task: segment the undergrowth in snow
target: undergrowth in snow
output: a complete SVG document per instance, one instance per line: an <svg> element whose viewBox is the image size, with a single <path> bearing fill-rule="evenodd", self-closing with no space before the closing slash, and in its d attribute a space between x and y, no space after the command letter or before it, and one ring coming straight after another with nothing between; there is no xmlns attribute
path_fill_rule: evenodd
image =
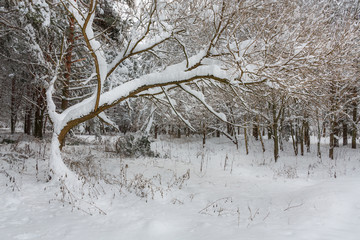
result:
<svg viewBox="0 0 360 240"><path fill-rule="evenodd" d="M63 181L49 180L48 167L49 142L19 137L12 143L4 143L0 145L0 239L188 239L347 239L358 239L360 230L360 151L344 147L336 148L335 161L325 157L317 159L315 150L302 156L293 156L291 144L286 145L277 164L272 158L271 142L265 142L267 151L262 153L260 142L250 140L250 155L245 154L244 143L240 142L239 150L225 138L211 138L203 149L201 139L196 137L177 139L164 137L151 143L151 148L157 157L125 157L117 153L111 146L116 143L117 137L104 137L101 144L92 136L79 136L69 141L63 152L63 157L67 165L78 174L80 186L76 191L68 189ZM322 145L322 150L325 154L328 146Z"/></svg>

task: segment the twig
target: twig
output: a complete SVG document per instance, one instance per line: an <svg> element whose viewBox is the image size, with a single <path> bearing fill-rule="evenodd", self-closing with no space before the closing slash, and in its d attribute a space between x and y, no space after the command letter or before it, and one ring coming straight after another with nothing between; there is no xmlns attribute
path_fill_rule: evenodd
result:
<svg viewBox="0 0 360 240"><path fill-rule="evenodd" d="M303 203L296 205L292 205L291 207L292 199L289 203L287 208L283 210L286 211L290 209L302 206L304 203L302 202Z"/></svg>

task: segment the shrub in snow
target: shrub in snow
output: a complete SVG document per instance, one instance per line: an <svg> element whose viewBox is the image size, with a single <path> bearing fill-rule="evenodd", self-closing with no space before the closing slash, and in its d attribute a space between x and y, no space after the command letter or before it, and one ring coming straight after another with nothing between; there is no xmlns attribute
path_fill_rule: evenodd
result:
<svg viewBox="0 0 360 240"><path fill-rule="evenodd" d="M151 150L151 141L150 141L148 136L145 135L141 136L136 136L132 134L127 135L119 137L116 142L115 144L115 148L117 153L127 157L138 157L143 156L154 157L155 153Z"/></svg>
<svg viewBox="0 0 360 240"><path fill-rule="evenodd" d="M274 177L278 176L279 177L283 177L291 179L298 178L297 170L296 167L290 166L288 166L284 165L284 166L278 169L274 170Z"/></svg>
<svg viewBox="0 0 360 240"><path fill-rule="evenodd" d="M130 193L133 192L138 196L142 198L149 199L149 198L153 199L158 193L162 197L164 197L164 194L172 189L176 188L181 189L186 181L190 179L190 169L188 169L185 174L178 176L174 173L169 181L164 181L161 174L158 174L151 177L147 177L140 173L135 175L134 178L125 181L125 186ZM126 167L125 170L126 172Z"/></svg>
<svg viewBox="0 0 360 240"><path fill-rule="evenodd" d="M88 145L88 142L82 139L75 136L75 135L73 136L69 136L66 140L66 145L71 146L77 146L84 145Z"/></svg>
<svg viewBox="0 0 360 240"><path fill-rule="evenodd" d="M0 139L0 143L3 144L12 144L17 142L14 140L3 138L5 139Z"/></svg>

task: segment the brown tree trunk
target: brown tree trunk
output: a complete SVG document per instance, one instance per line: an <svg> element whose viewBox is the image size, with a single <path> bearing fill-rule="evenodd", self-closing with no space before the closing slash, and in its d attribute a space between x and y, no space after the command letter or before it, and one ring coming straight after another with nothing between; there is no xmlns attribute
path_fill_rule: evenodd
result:
<svg viewBox="0 0 360 240"><path fill-rule="evenodd" d="M31 135L31 119L32 109L28 106L25 111L24 124L24 133L28 135Z"/></svg>
<svg viewBox="0 0 360 240"><path fill-rule="evenodd" d="M37 106L35 111L34 126L34 136L41 139L43 137L44 117L46 105L45 98L45 88L40 88L39 86L38 91L38 95L36 99Z"/></svg>
<svg viewBox="0 0 360 240"><path fill-rule="evenodd" d="M244 128L244 133L245 143L246 155L250 154L249 153L248 145L248 141L247 128Z"/></svg>
<svg viewBox="0 0 360 240"><path fill-rule="evenodd" d="M181 138L181 129L179 125L178 127L177 134L177 138Z"/></svg>
<svg viewBox="0 0 360 240"><path fill-rule="evenodd" d="M331 87L330 88L330 92L331 96L330 97L331 111L330 130L330 134L329 153L329 157L330 159L334 159L334 149L338 143L338 137L337 133L338 131L337 116L335 115L336 109L337 109L335 96L336 92L335 84L332 83Z"/></svg>
<svg viewBox="0 0 360 240"><path fill-rule="evenodd" d="M298 130L300 130L299 134L300 146L301 156L304 156L304 126L302 125L300 129Z"/></svg>
<svg viewBox="0 0 360 240"><path fill-rule="evenodd" d="M335 146L334 137L334 133L335 132L331 131L330 136L329 152L329 157L330 159L334 159L334 144Z"/></svg>
<svg viewBox="0 0 360 240"><path fill-rule="evenodd" d="M334 125L334 147L339 147L339 139L340 133L339 124L337 119L335 119L333 123Z"/></svg>
<svg viewBox="0 0 360 240"><path fill-rule="evenodd" d="M254 137L257 142L259 138L259 128L257 124L253 124L253 137Z"/></svg>
<svg viewBox="0 0 360 240"><path fill-rule="evenodd" d="M272 134L272 128L270 127L267 128L268 139L270 140L272 137L273 132Z"/></svg>
<svg viewBox="0 0 360 240"><path fill-rule="evenodd" d="M227 132L230 136L231 134L230 124L228 122L226 128L227 126Z"/></svg>
<svg viewBox="0 0 360 240"><path fill-rule="evenodd" d="M62 94L63 96L61 104L61 107L63 111L69 107L69 99L68 101L69 95L69 89L71 77L71 72L72 56L74 45L74 36L75 24L75 20L71 15L69 18L69 22L68 35L67 40L68 46L65 57L65 72L64 77L65 79L63 83Z"/></svg>
<svg viewBox="0 0 360 240"><path fill-rule="evenodd" d="M218 137L219 139L220 135L220 131L218 130L216 130L216 137Z"/></svg>
<svg viewBox="0 0 360 240"><path fill-rule="evenodd" d="M16 101L16 82L15 77L12 77L11 82L11 98L10 115L11 127L10 125L11 130L11 134L13 134L15 133L15 129L17 120Z"/></svg>
<svg viewBox="0 0 360 240"><path fill-rule="evenodd" d="M157 139L158 137L158 125L155 125L154 130L154 138Z"/></svg>
<svg viewBox="0 0 360 240"><path fill-rule="evenodd" d="M343 128L343 146L349 145L348 144L348 126L346 121L345 120L342 122Z"/></svg>
<svg viewBox="0 0 360 240"><path fill-rule="evenodd" d="M274 152L274 159L276 163L279 157L279 145L278 128L278 119L276 115L276 108L275 104L272 104L272 115L273 119L272 134L274 145L273 154Z"/></svg>
<svg viewBox="0 0 360 240"><path fill-rule="evenodd" d="M206 125L207 124L203 123L203 149L205 147L206 141L206 136L207 132L206 129Z"/></svg>
<svg viewBox="0 0 360 240"><path fill-rule="evenodd" d="M294 155L297 156L298 154L298 150L297 141L295 133L296 129L294 131L294 127L292 123L291 124L291 136L293 145Z"/></svg>
<svg viewBox="0 0 360 240"><path fill-rule="evenodd" d="M284 135L283 131L284 131L285 114L285 108L282 108L281 113L280 123L278 132L279 136L279 142L280 150L283 151L284 151L283 137Z"/></svg>
<svg viewBox="0 0 360 240"><path fill-rule="evenodd" d="M279 157L279 146L278 131L277 132L278 124L276 123L274 123L273 128L273 133L274 149L274 159L276 163Z"/></svg>
<svg viewBox="0 0 360 240"><path fill-rule="evenodd" d="M356 149L357 145L356 147L357 130L356 124L357 122L357 102L356 98L358 94L357 95L357 90L358 89L354 88L353 93L353 98L355 99L352 103L352 118L353 122L352 127L352 148L355 149Z"/></svg>
<svg viewBox="0 0 360 240"><path fill-rule="evenodd" d="M324 126L322 126L323 130L322 133L323 133L322 137L325 138L326 136L326 122L324 121L322 125Z"/></svg>
<svg viewBox="0 0 360 240"><path fill-rule="evenodd" d="M309 123L307 120L303 122L304 130L304 141L306 146L307 152L310 152L310 142L311 144L310 137L310 132Z"/></svg>
<svg viewBox="0 0 360 240"><path fill-rule="evenodd" d="M320 159L321 157L321 129L320 122L318 114L318 111L317 114L317 135L318 139L317 146L317 155Z"/></svg>
<svg viewBox="0 0 360 240"><path fill-rule="evenodd" d="M266 151L263 140L262 135L262 134L259 134L259 138L261 143L263 153L264 152ZM261 131L259 132L261 133Z"/></svg>

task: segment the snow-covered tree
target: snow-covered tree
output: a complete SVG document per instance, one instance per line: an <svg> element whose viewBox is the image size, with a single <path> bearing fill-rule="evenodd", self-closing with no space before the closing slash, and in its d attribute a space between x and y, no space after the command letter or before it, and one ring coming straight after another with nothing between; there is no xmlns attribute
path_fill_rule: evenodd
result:
<svg viewBox="0 0 360 240"><path fill-rule="evenodd" d="M61 144L67 133L75 126L94 117L98 117L105 121L110 122L104 113L104 111L130 98L161 93L165 93L169 87L176 87L185 91L197 99L219 118L226 121L224 114L217 113L212 107L207 104L203 94L199 91L191 88L187 83L205 79L231 84L243 83L241 77L236 74L229 72L227 66L219 60L219 48L226 37L228 27L234 24L239 11L244 12L255 9L261 5L254 6L251 1L245 1L239 6L236 1L198 1L199 6L182 0L170 2L157 0L141 1L133 8L129 8L126 4L119 2L112 6L119 11L119 17L129 20L129 27L119 31L119 44L108 54L109 47L104 40L102 32L97 32L94 27L94 21L101 10L99 6L99 1L94 0L84 1L64 0L60 2L72 16L80 30L81 36L91 56L93 65L93 72L82 78L90 80L95 79L96 85L92 95L60 112L57 109L53 96L58 78L58 74L64 53L61 53L52 79L49 83L47 93L48 112L54 128L50 166L52 172L63 177L67 176L73 180L75 177L62 161L60 152ZM182 57L178 59L169 58L173 55L167 43L176 42L182 51ZM135 63L140 70L134 74L127 71L127 66L134 66ZM116 80L116 86L109 84L112 80L112 74L123 77ZM205 22L212 22L211 27L207 26L207 31L202 31ZM196 42L191 41L197 31Z"/></svg>

